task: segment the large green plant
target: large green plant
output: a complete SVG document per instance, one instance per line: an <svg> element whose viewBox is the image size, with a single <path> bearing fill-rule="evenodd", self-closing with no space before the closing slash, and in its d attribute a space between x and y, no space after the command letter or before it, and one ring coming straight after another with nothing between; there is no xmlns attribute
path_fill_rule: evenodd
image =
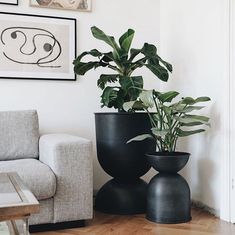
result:
<svg viewBox="0 0 235 235"><path fill-rule="evenodd" d="M209 126L209 118L205 116L190 114L191 112L199 110L205 107L196 105L201 102L205 102L211 99L208 97L199 97L195 99L188 97L182 98L179 102L171 103L173 99L179 95L179 92L173 91L163 93L153 90L148 91L142 91L137 101L128 102L124 104L124 108L126 111L137 108L146 110L149 116L151 122L152 128L152 134L143 134L136 137L128 141L128 143L132 141L141 141L147 138L154 138L156 142L158 150L162 152L174 152L176 149L177 141L179 137L184 137L199 133L206 131L204 128L194 128L197 126ZM152 113L150 111L154 106L156 112Z"/></svg>
<svg viewBox="0 0 235 235"><path fill-rule="evenodd" d="M100 75L97 84L103 91L101 98L102 107L106 106L110 108L113 107L123 112L123 103L129 101L135 101L138 97L143 87L143 76L134 76L132 75L135 70L142 67L148 68L158 78L163 81L167 81L169 76L169 72L172 72L172 66L168 63L160 58L157 53L157 49L154 45L146 43L144 45L141 49L131 49L131 46L135 31L130 29L120 37L119 44L115 41L114 37L106 35L103 31L96 27L92 27L91 30L94 37L99 40L103 41L111 47L113 51L105 52L101 52L96 49L84 52L74 60L74 72L79 75L83 75L90 70L100 67L105 67L115 71L112 73ZM86 62L82 62L83 57L90 55L96 59ZM112 87L110 83L114 83Z"/></svg>

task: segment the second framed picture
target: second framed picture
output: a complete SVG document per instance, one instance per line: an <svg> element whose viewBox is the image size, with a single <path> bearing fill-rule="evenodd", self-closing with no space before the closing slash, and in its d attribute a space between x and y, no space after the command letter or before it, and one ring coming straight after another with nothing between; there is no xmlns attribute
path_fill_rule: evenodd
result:
<svg viewBox="0 0 235 235"><path fill-rule="evenodd" d="M0 0L0 4L13 5L18 5L18 0Z"/></svg>
<svg viewBox="0 0 235 235"><path fill-rule="evenodd" d="M70 10L85 11L91 11L92 0L29 0L30 2L30 6L40 7L49 8L54 8L66 10Z"/></svg>
<svg viewBox="0 0 235 235"><path fill-rule="evenodd" d="M76 80L73 70L73 66L72 63L76 56L76 19L70 18L55 17L34 15L10 13L0 12L0 78L30 79L57 80Z"/></svg>

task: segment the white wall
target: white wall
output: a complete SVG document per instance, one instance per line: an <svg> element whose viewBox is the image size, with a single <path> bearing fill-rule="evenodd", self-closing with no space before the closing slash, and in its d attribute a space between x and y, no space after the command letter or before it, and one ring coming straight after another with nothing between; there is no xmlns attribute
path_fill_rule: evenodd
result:
<svg viewBox="0 0 235 235"><path fill-rule="evenodd" d="M228 34L227 27L229 27L227 20L228 12L225 3L228 1L214 0L162 0L161 5L161 54L173 64L174 70L172 79L163 89L179 90L183 96L193 96L193 97L205 95L210 96L212 100L203 114L209 115L211 119L212 128L205 134L198 135L181 142L179 149L188 151L192 153L190 161L188 165L183 172L190 184L192 192L193 199L200 201L213 208L218 212L220 208L220 200L223 193L223 185L227 182L220 182L221 166L221 160L226 152L226 146L223 141L226 136L226 125L228 113L225 113L228 102L228 92L229 78L226 74L227 68L227 62Z"/></svg>
<svg viewBox="0 0 235 235"><path fill-rule="evenodd" d="M78 22L78 53L93 48L105 49L102 43L92 38L90 31L91 26L96 25L109 34L119 35L130 27L136 29L135 47L141 46L145 41L159 45L161 40L161 56L173 64L175 72L166 87L156 79L147 71L139 72L144 75L147 89L153 87L158 88L180 90L184 96L192 96L209 95L212 101L204 112L212 117L212 128L205 134L192 137L186 141L182 141L179 149L191 152L192 156L188 165L183 172L191 185L193 199L201 201L207 205L218 210L220 209L221 188L220 179L220 159L225 153L225 147L223 143L225 132L226 113L224 111L224 105L227 101L227 90L228 80L225 75L226 67L226 49L228 45L226 41L225 22L226 14L224 5L226 1L216 0L161 0L161 13L159 0L93 0L93 13L84 13L72 11L52 10L28 7L28 1L21 0L19 6L10 6L0 5L2 11L18 12L34 14L62 16L77 18ZM94 112L101 111L99 102L100 90L95 86L100 71L97 70L88 74L74 82L15 80L6 80L0 79L0 110L29 109L38 109L42 133L55 132L66 132L83 136L90 139L95 143ZM94 144L94 179L95 191L109 178L97 163ZM155 172L151 172L148 178Z"/></svg>
<svg viewBox="0 0 235 235"><path fill-rule="evenodd" d="M75 82L49 81L15 80L6 80L0 79L0 110L37 109L39 114L41 133L56 132L66 132L83 136L90 139L95 143L95 134L94 117L93 113L101 110L99 101L101 92L96 86L97 79L100 71L96 70L80 78ZM77 18L78 22L78 37L77 41L78 45L78 53L95 48L102 48L106 49L101 42L99 42L92 38L90 31L90 27L95 25L101 28L106 32L118 36L130 27L136 29L136 37L134 43L135 47L141 46L145 42L159 44L159 0L149 0L145 1L141 0L93 0L93 11L88 13L50 9L34 8L28 6L28 0L19 0L19 6L14 6L0 5L1 11L33 14L61 16ZM94 145L94 186L96 190L109 178L97 163ZM145 77L148 88L153 84L156 86L160 84L159 80L155 79L151 73L146 71L142 72Z"/></svg>

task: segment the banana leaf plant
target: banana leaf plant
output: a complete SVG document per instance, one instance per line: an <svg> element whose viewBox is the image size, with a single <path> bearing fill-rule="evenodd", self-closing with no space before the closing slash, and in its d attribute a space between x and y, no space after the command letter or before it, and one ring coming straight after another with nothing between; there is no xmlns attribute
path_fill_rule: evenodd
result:
<svg viewBox="0 0 235 235"><path fill-rule="evenodd" d="M180 94L175 91L166 92L164 93L153 90L149 90L147 91L142 91L137 101L133 101L127 102L123 106L126 111L134 109L144 109L148 113L150 121L152 126L151 130L151 134L143 134L135 137L128 141L127 143L134 141L141 141L147 138L155 139L156 144L159 152L175 152L178 139L181 137L186 137L195 134L200 133L205 131L204 126L210 126L209 119L208 117L194 114L196 111L201 110L205 106L199 106L198 103L210 101L210 97L199 97L195 99L188 97L182 98L179 102L172 103L172 100ZM149 112L155 107L155 112ZM189 113L193 112L193 114Z"/></svg>
<svg viewBox="0 0 235 235"><path fill-rule="evenodd" d="M156 46L146 43L144 45L141 49L130 48L134 37L135 30L130 29L121 36L118 44L115 40L113 36L109 36L95 26L90 29L95 38L104 42L110 46L112 50L107 52L101 52L96 49L92 49L91 51L86 51L79 55L74 61L74 72L78 75L85 75L90 70L100 67L105 67L113 71L106 74L101 74L97 82L98 87L102 89L101 101L102 107L106 106L110 108L113 107L119 111L123 111L123 103L130 101L134 101L138 98L140 93L143 88L143 76L134 76L133 73L137 68L145 67L150 70L153 74L161 80L166 82L169 77L169 72L172 72L172 65L165 61L158 55ZM91 56L95 59L85 62L81 61L87 56Z"/></svg>

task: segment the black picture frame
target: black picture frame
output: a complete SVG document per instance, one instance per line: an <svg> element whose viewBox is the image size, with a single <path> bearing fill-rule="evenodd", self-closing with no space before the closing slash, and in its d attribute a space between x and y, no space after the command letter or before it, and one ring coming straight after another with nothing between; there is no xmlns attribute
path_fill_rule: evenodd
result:
<svg viewBox="0 0 235 235"><path fill-rule="evenodd" d="M6 1L8 0L5 1L1 0L0 3L0 4L11 5L18 5L18 0L15 0L15 3L10 3Z"/></svg>
<svg viewBox="0 0 235 235"><path fill-rule="evenodd" d="M52 16L6 12L0 12L0 58L4 54L5 61L0 59L0 79L13 79L36 80L45 80L68 81L76 81L76 76L73 70L73 61L76 57L77 45L77 22L76 18ZM30 42L34 42L33 47L33 51L36 51L39 55L39 49L44 53L48 53L51 57L56 49L56 56L54 55L54 59L48 59L48 56L43 56L40 58L33 58L32 52L22 53L22 60L13 58L6 53L11 52L15 57L17 53L21 53L22 49L28 44L27 40ZM50 45L49 41L38 49L36 43L36 38L42 36L44 41L47 38L52 41ZM25 44L20 44L21 48L17 48L18 45L14 40L15 40L21 37L21 41L25 39ZM24 60L30 54L30 62ZM16 49L13 54L12 47L16 45ZM9 42L8 51L4 49ZM2 35L8 31L9 35ZM33 32L35 29L35 34L33 37ZM27 36L31 38L31 40L28 40ZM10 44L11 40L15 43ZM10 18L6 16L15 16ZM30 32L30 36L26 35Z"/></svg>

